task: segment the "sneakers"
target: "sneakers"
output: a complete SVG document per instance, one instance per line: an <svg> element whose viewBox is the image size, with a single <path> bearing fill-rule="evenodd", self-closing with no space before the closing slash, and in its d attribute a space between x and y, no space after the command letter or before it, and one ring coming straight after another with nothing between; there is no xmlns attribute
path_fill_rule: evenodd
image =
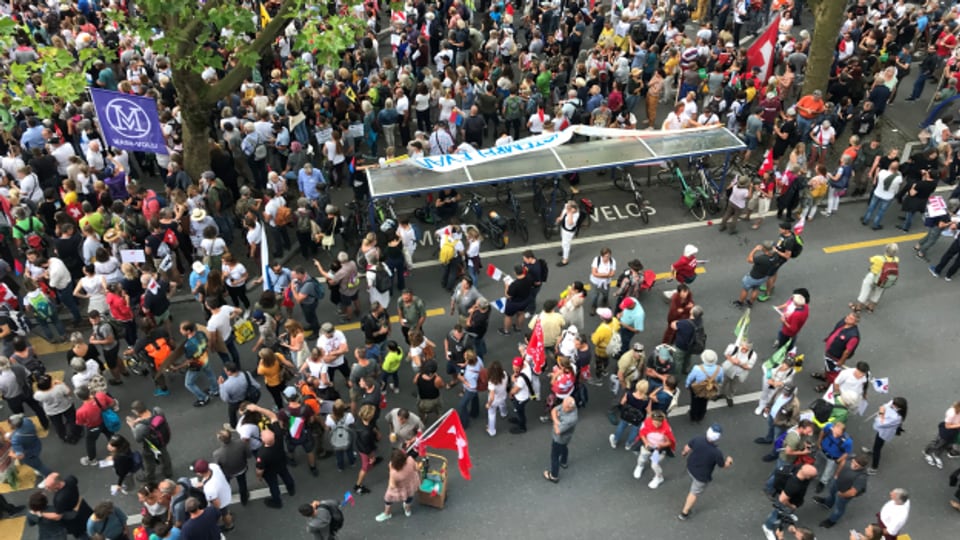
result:
<svg viewBox="0 0 960 540"><path fill-rule="evenodd" d="M861 452L865 454L871 454L873 453L872 449L865 446L862 446L861 448Z"/></svg>
<svg viewBox="0 0 960 540"><path fill-rule="evenodd" d="M644 471L644 467L639 465L637 466L636 466L633 472L633 476L636 480L641 478Z"/></svg>
<svg viewBox="0 0 960 540"><path fill-rule="evenodd" d="M938 457L934 456L934 458L935 464L938 469L943 469L943 464L942 460Z"/></svg>
<svg viewBox="0 0 960 540"><path fill-rule="evenodd" d="M678 520L683 521L687 520L690 514L681 512L676 516Z"/></svg>
<svg viewBox="0 0 960 540"><path fill-rule="evenodd" d="M947 452L947 457L951 459L955 459L960 458L960 451L952 449Z"/></svg>
<svg viewBox="0 0 960 540"><path fill-rule="evenodd" d="M953 281L952 280L952 278L948 276L944 276L944 281L949 282Z"/></svg>
<svg viewBox="0 0 960 540"><path fill-rule="evenodd" d="M361 495L368 494L371 492L366 486L362 485L355 485L354 490L357 493Z"/></svg>
<svg viewBox="0 0 960 540"><path fill-rule="evenodd" d="M934 458L935 457L925 452L923 453L925 460L928 465L936 467L936 462Z"/></svg>
<svg viewBox="0 0 960 540"><path fill-rule="evenodd" d="M761 405L757 405L759 406L755 408L754 413L754 414L759 416L763 411L763 408L765 408Z"/></svg>
<svg viewBox="0 0 960 540"><path fill-rule="evenodd" d="M866 474L870 476L874 476L878 474L879 470L871 467L866 468Z"/></svg>
<svg viewBox="0 0 960 540"><path fill-rule="evenodd" d="M82 457L80 461L81 465L94 467L98 466L98 462L96 459L92 459L92 460L85 456L83 457Z"/></svg>
<svg viewBox="0 0 960 540"><path fill-rule="evenodd" d="M193 404L194 407L203 407L209 403L210 399L209 397L205 397L204 399L200 399L196 400Z"/></svg>
<svg viewBox="0 0 960 540"><path fill-rule="evenodd" d="M379 513L374 519L378 522L383 522L388 520L392 518L392 514L383 513Z"/></svg>
<svg viewBox="0 0 960 540"><path fill-rule="evenodd" d="M767 540L777 540L777 538L774 532L766 527L765 525L762 525L762 530ZM828 215L830 214L825 214Z"/></svg>
<svg viewBox="0 0 960 540"><path fill-rule="evenodd" d="M664 482L664 478L660 476L657 476L647 484L650 489L656 489Z"/></svg>
<svg viewBox="0 0 960 540"><path fill-rule="evenodd" d="M551 421L551 420L550 416L546 415L542 415L539 417L539 421L542 423L547 423Z"/></svg>
<svg viewBox="0 0 960 540"><path fill-rule="evenodd" d="M411 506L404 504L403 507L404 511L404 515L409 518L412 514L412 510Z"/></svg>
<svg viewBox="0 0 960 540"><path fill-rule="evenodd" d="M826 502L824 498L819 496L815 496L812 498L814 502L825 509L830 510L831 508L830 506L826 504Z"/></svg>
<svg viewBox="0 0 960 540"><path fill-rule="evenodd" d="M616 449L617 445L617 443L616 438L614 434L611 434L608 439L610 444L611 448Z"/></svg>
<svg viewBox="0 0 960 540"><path fill-rule="evenodd" d="M153 394L156 397L161 397L166 396L170 394L169 390L165 390L158 388L156 388Z"/></svg>
<svg viewBox="0 0 960 540"><path fill-rule="evenodd" d="M928 269L932 276L936 278L938 278L940 277L935 268L935 266L929 266Z"/></svg>
<svg viewBox="0 0 960 540"><path fill-rule="evenodd" d="M819 526L825 528L831 528L837 523L829 519L825 519L819 523Z"/></svg>
<svg viewBox="0 0 960 540"><path fill-rule="evenodd" d="M495 432L491 432L491 431L488 427L485 431L487 432L489 436L493 437L497 434Z"/></svg>

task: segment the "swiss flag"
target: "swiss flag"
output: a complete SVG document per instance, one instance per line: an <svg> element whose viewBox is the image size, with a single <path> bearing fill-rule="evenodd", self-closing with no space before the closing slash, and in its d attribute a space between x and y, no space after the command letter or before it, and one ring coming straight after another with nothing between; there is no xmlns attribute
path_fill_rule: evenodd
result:
<svg viewBox="0 0 960 540"><path fill-rule="evenodd" d="M773 157L773 149L768 149L765 155L762 163L757 172L762 176L767 172L773 170L775 165Z"/></svg>
<svg viewBox="0 0 960 540"><path fill-rule="evenodd" d="M456 451L458 455L458 464L461 475L465 480L470 480L470 471L472 464L469 454L468 442L458 414L456 410L452 410L439 421L437 427L428 431L427 435L421 437L417 448L422 452L429 447Z"/></svg>
<svg viewBox="0 0 960 540"><path fill-rule="evenodd" d="M748 49L747 56L749 69L758 66L762 69L759 75L761 81L766 82L769 75L773 73L773 65L776 46L779 33L778 29L780 17L778 14L769 24L767 28Z"/></svg>
<svg viewBox="0 0 960 540"><path fill-rule="evenodd" d="M540 319L537 318L529 341L525 353L526 356L531 359L534 373L539 375L543 370L545 363L545 350L544 337Z"/></svg>

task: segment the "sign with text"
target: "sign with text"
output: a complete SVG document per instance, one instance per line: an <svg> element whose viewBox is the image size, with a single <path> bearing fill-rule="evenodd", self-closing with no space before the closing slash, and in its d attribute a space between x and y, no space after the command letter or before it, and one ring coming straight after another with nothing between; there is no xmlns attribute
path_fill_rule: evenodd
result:
<svg viewBox="0 0 960 540"><path fill-rule="evenodd" d="M162 154L168 153L159 118L155 101L150 98L99 89L89 88L104 137L109 145L129 151Z"/></svg>

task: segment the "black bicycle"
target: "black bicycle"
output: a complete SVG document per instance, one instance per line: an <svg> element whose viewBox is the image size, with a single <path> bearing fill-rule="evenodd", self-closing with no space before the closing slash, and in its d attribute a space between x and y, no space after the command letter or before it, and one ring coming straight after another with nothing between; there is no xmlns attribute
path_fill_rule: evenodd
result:
<svg viewBox="0 0 960 540"><path fill-rule="evenodd" d="M543 223L543 231L546 239L551 239L556 232L558 228L556 221L562 205L569 197L566 191L560 187L561 177L555 176L551 179L552 187L548 197L544 191L544 184L537 180L533 180L533 204L534 210L541 216Z"/></svg>
<svg viewBox="0 0 960 540"><path fill-rule="evenodd" d="M512 215L508 220L508 227L519 236L524 243L529 242L529 232L525 218L518 199L508 184L506 188L506 203L510 207ZM499 199L499 189L498 191L498 201Z"/></svg>
<svg viewBox="0 0 960 540"><path fill-rule="evenodd" d="M632 174L623 167L615 167L613 173L614 185L618 188L622 190L633 194L634 202L638 208L641 220L647 225L651 215L655 214L655 210L644 196L639 184L634 181Z"/></svg>

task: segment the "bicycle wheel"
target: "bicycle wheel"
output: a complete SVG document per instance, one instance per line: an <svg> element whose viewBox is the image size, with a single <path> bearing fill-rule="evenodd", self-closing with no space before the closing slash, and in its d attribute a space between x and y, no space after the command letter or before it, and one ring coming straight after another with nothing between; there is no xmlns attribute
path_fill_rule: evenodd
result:
<svg viewBox="0 0 960 540"><path fill-rule="evenodd" d="M639 210L641 219L645 224L649 224L649 214L647 210L647 204L644 198L642 193L638 190L634 191L634 196L635 202Z"/></svg>
<svg viewBox="0 0 960 540"><path fill-rule="evenodd" d="M511 192L511 188L506 185L496 185L495 188L495 197L498 203L503 204L508 204L510 198Z"/></svg>
<svg viewBox="0 0 960 540"><path fill-rule="evenodd" d="M644 224L649 224L650 218L650 210L645 201L640 207L640 217Z"/></svg>
<svg viewBox="0 0 960 540"><path fill-rule="evenodd" d="M545 239L550 240L553 236L555 232L555 224L551 223L544 219L543 230Z"/></svg>
<svg viewBox="0 0 960 540"><path fill-rule="evenodd" d="M706 212L702 195L698 194L695 202L689 209L694 218L700 221L704 220L706 216Z"/></svg>
<svg viewBox="0 0 960 540"><path fill-rule="evenodd" d="M515 231L524 243L527 243L529 240L529 231L525 220L521 218L517 218L515 221Z"/></svg>
<svg viewBox="0 0 960 540"><path fill-rule="evenodd" d="M712 215L716 215L721 212L720 195L709 181L705 186L702 187L704 194L704 205L707 211Z"/></svg>
<svg viewBox="0 0 960 540"><path fill-rule="evenodd" d="M616 168L613 175L614 185L618 188L623 191L631 191L630 180L630 174L621 168Z"/></svg>
<svg viewBox="0 0 960 540"><path fill-rule="evenodd" d="M660 185L669 186L677 184L676 179L676 173L672 170L661 170L656 173L657 180Z"/></svg>
<svg viewBox="0 0 960 540"><path fill-rule="evenodd" d="M499 235L492 235L489 239L496 249L503 249L506 244L503 233Z"/></svg>

